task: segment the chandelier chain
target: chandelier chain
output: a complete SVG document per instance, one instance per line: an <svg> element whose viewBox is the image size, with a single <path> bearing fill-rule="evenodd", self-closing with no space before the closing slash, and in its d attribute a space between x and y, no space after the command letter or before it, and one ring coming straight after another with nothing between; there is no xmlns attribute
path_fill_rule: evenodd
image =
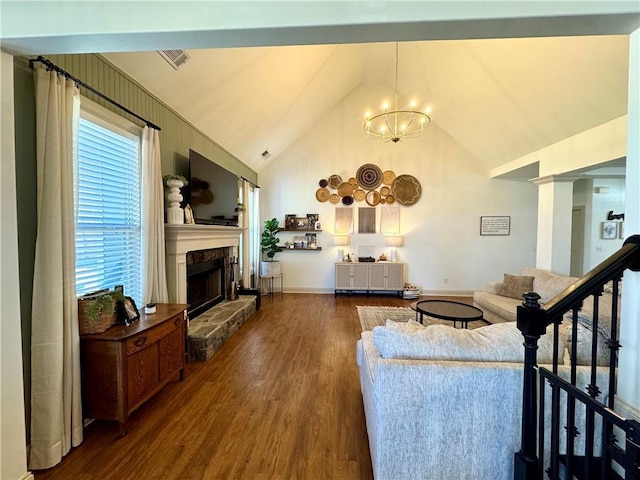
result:
<svg viewBox="0 0 640 480"><path fill-rule="evenodd" d="M365 132L369 137L389 142L397 143L402 139L415 137L420 135L426 128L431 123L431 119L427 113L416 111L413 102L410 109L399 109L398 104L399 91L398 87L399 69L399 42L395 42L395 70L394 111L388 111L386 104L383 108L383 113L371 116L367 112L367 117L363 127Z"/></svg>

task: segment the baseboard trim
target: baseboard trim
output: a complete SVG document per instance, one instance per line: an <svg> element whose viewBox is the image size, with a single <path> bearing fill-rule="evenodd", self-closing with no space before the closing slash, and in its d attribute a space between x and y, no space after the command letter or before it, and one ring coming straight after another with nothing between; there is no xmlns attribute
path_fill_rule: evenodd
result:
<svg viewBox="0 0 640 480"><path fill-rule="evenodd" d="M30 472L27 472L21 476L19 480L34 480L35 478L34 474Z"/></svg>
<svg viewBox="0 0 640 480"><path fill-rule="evenodd" d="M468 297L473 296L473 291L455 290L422 290L420 297L439 296L462 297ZM289 287L285 286L284 293L316 294L334 294L335 290L331 288L320 287L316 288L300 287ZM279 294L279 291L274 293Z"/></svg>

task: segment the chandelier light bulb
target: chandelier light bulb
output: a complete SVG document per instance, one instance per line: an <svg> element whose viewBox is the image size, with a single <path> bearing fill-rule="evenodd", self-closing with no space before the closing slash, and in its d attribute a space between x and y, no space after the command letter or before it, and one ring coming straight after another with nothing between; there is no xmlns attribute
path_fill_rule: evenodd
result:
<svg viewBox="0 0 640 480"><path fill-rule="evenodd" d="M414 109L416 105L416 101L414 100L412 100L410 104L413 110L413 107Z"/></svg>
<svg viewBox="0 0 640 480"><path fill-rule="evenodd" d="M385 101L382 105L383 110L385 110L386 111L388 107L388 103L386 102Z"/></svg>

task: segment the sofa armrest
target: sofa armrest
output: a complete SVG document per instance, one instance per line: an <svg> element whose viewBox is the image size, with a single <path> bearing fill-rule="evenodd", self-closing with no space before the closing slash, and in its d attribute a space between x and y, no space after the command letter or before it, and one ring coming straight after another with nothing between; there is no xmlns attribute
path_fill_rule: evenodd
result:
<svg viewBox="0 0 640 480"><path fill-rule="evenodd" d="M503 283L504 282L493 281L495 282L488 282L486 287L486 291L490 293L495 295L499 295L500 290L502 289Z"/></svg>

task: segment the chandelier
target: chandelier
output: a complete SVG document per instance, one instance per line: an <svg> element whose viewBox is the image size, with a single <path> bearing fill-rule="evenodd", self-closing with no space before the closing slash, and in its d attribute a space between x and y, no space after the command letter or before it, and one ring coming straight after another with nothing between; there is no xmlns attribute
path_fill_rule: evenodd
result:
<svg viewBox="0 0 640 480"><path fill-rule="evenodd" d="M416 102L412 101L410 105L410 109L398 109L398 44L396 41L395 60L395 105L393 110L388 110L389 106L385 101L382 107L384 112L373 116L368 112L366 114L366 120L363 127L366 134L372 138L381 140L385 142L391 141L396 143L405 138L410 138L419 136L431 124L431 119L429 115L429 108L424 112L415 110Z"/></svg>

